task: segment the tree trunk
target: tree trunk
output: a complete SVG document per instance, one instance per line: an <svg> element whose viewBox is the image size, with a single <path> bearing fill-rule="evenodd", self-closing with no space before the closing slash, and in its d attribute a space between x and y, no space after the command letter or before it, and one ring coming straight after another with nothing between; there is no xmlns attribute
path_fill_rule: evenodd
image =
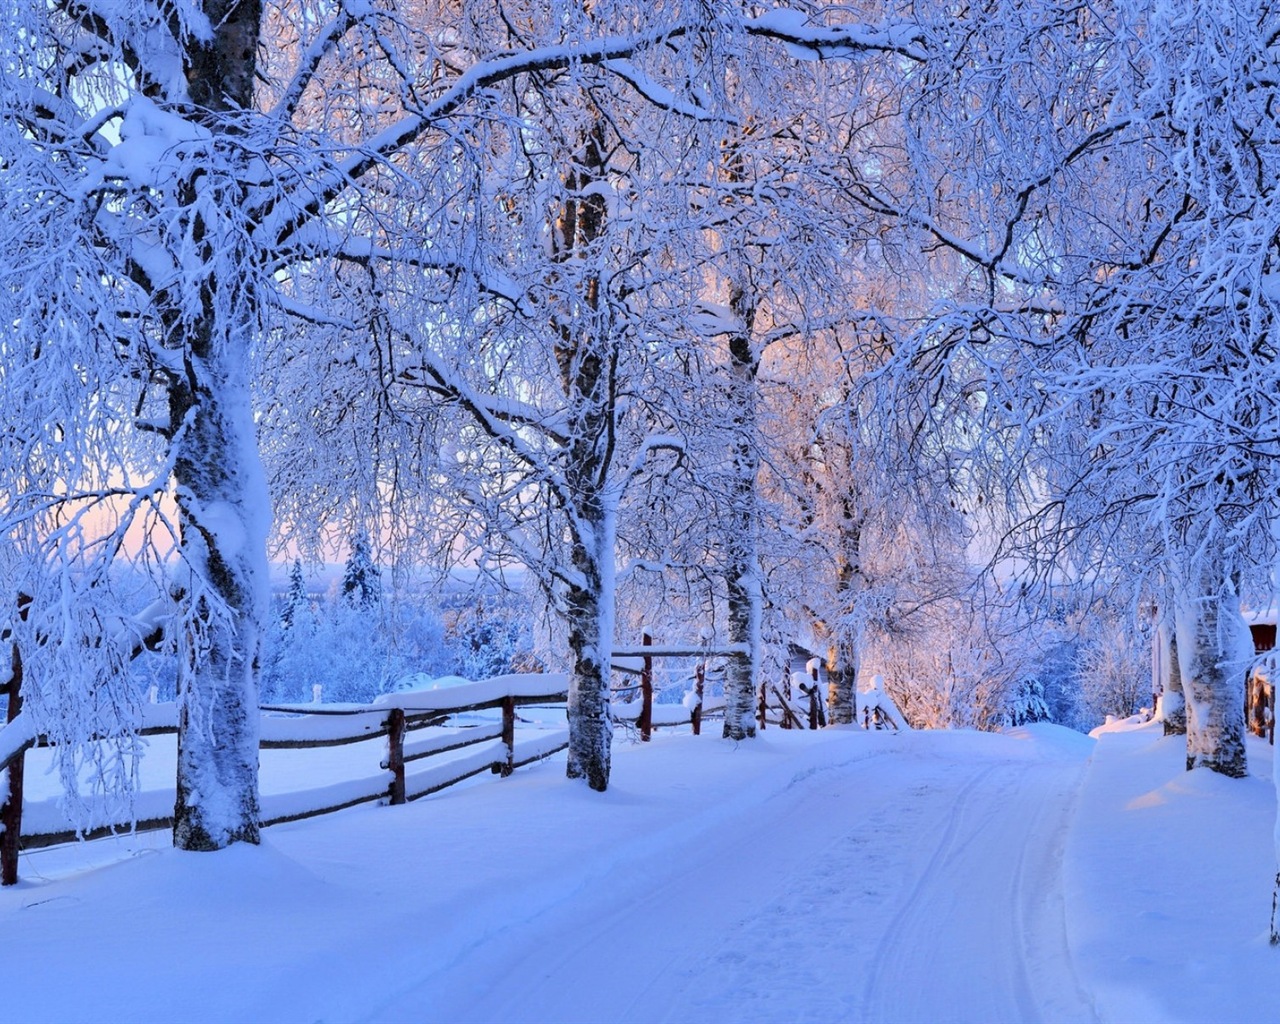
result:
<svg viewBox="0 0 1280 1024"><path fill-rule="evenodd" d="M185 850L215 850L240 841L259 841L258 762L258 677L261 633L268 605L266 546L270 501L255 442L247 374L248 338L240 331L216 344L207 330L192 342L187 378L170 389L173 423L186 425L179 437L180 451L175 467L184 559L191 573L182 602L182 628L179 632L178 716L179 724L174 844Z"/></svg>
<svg viewBox="0 0 1280 1024"><path fill-rule="evenodd" d="M564 179L565 197L553 230L554 259L565 266L578 300L552 322L557 338L555 354L567 405L567 440L561 501L568 520L572 574L561 597L574 664L568 704L569 729L568 778L584 778L591 789L604 792L610 779L612 730L609 684L614 618L614 509L608 485L616 442L618 340L598 269L607 222L607 206L595 186L606 178L605 123L597 118L579 140L579 150Z"/></svg>
<svg viewBox="0 0 1280 1024"><path fill-rule="evenodd" d="M831 725L853 724L856 720L856 679L858 668L857 645L847 638L842 638L842 642L829 645L827 659L828 693L828 720Z"/></svg>
<svg viewBox="0 0 1280 1024"><path fill-rule="evenodd" d="M609 680L613 627L613 592L610 584L613 550L605 523L600 522L600 543L604 551L594 551L586 544L574 543L574 566L585 579L586 585L569 587L565 598L569 646L574 660L568 708L569 739L567 777L585 779L590 788L597 791L606 791L610 777L612 730Z"/></svg>
<svg viewBox="0 0 1280 1024"><path fill-rule="evenodd" d="M25 754L20 751L10 762L2 781L5 786L3 800L0 804L0 857L0 885L12 886L18 883L18 864L21 842L22 816L24 797L24 780ZM23 663L19 646L15 642L11 647L11 662L6 719L7 723L13 723L22 710ZM24 607L22 614L27 615Z"/></svg>
<svg viewBox="0 0 1280 1024"><path fill-rule="evenodd" d="M1248 630L1239 611L1239 599L1220 557L1211 551L1202 557L1176 600L1176 640L1182 684L1186 702L1187 770L1204 767L1232 777L1244 777L1247 772L1245 744L1244 699L1245 670L1248 662L1245 645L1249 643Z"/></svg>
<svg viewBox="0 0 1280 1024"><path fill-rule="evenodd" d="M271 504L257 448L249 382L250 350L255 329L253 281L242 270L234 280L219 279L217 266L253 267L253 260L231 261L229 251L245 243L235 196L243 194L233 169L248 156L236 157L231 144L221 158L231 166L200 168L182 185L176 198L191 252L179 257L197 276L155 296L173 340L181 344L184 371L170 382L170 418L177 452L174 470L183 555L190 577L184 588L179 646L178 710L179 724L174 843L184 850L213 850L259 839L258 754L258 678L261 635L268 607L266 546ZM209 36L186 38L186 77L191 103L207 112L210 129L233 143L240 129L236 115L253 107L262 0L205 0L204 11L213 29Z"/></svg>
<svg viewBox="0 0 1280 1024"><path fill-rule="evenodd" d="M853 514L853 503L849 495L842 499L844 516L841 524L842 546L846 556L840 560L837 576L837 620L828 660L829 690L828 694L829 720L832 725L856 723L856 682L860 658L860 638L856 629L849 624L855 613L861 581L860 568L861 525Z"/></svg>
<svg viewBox="0 0 1280 1024"><path fill-rule="evenodd" d="M748 653L731 657L726 668L724 738L738 740L755 736L756 727L754 712L755 683L760 664L760 633L764 605L758 561L758 517L756 513L756 486L759 462L755 440L756 420L756 376L759 363L752 349L751 336L756 309L746 290L734 285L730 304L742 327L730 337L730 383L735 403L733 454L725 570L728 613L728 637L730 644L743 645Z"/></svg>
<svg viewBox="0 0 1280 1024"><path fill-rule="evenodd" d="M1160 704L1164 735L1185 735L1187 731L1186 703L1183 691L1176 633L1170 624L1165 623L1158 628L1156 640L1160 661L1161 674L1160 681L1162 692Z"/></svg>
<svg viewBox="0 0 1280 1024"><path fill-rule="evenodd" d="M724 685L726 705L723 738L739 740L754 736L756 732L755 705L755 681L759 647L760 608L758 580L742 565L733 565L727 585L728 599L728 639L731 644L746 646L751 653L735 654L727 660Z"/></svg>

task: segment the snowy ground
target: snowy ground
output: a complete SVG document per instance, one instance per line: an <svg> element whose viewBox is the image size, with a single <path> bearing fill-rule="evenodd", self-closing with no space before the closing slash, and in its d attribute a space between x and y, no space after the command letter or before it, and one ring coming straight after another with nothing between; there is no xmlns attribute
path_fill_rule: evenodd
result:
<svg viewBox="0 0 1280 1024"><path fill-rule="evenodd" d="M403 808L368 806L270 830L263 848L187 855L165 848L163 836L113 840L30 854L22 862L23 884L0 892L0 925L8 939L0 970L6 1020L408 1021L1056 1021L1277 1020L1280 954L1266 946L1274 807L1268 747L1251 748L1255 777L1238 782L1181 770L1182 747L1148 730L1104 734L1098 743L1052 726L1002 735L963 733L768 732L738 747L708 736L662 735L649 745L619 744L612 788L603 796L563 781L560 759L526 768L507 781L489 777Z"/></svg>

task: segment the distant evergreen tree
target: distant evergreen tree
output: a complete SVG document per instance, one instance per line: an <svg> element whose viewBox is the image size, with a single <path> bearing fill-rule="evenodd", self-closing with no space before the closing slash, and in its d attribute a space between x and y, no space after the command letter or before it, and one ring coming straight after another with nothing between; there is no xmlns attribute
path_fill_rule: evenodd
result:
<svg viewBox="0 0 1280 1024"><path fill-rule="evenodd" d="M341 587L341 597L344 603L354 608L368 610L378 605L381 599L380 571L372 559L368 534L362 531L353 538L350 555L346 562Z"/></svg>
<svg viewBox="0 0 1280 1024"><path fill-rule="evenodd" d="M1021 680L1012 699L1006 709L1005 717L1009 727L1016 727L1037 722L1050 720L1049 709L1045 699L1044 688L1039 679L1030 678Z"/></svg>
<svg viewBox="0 0 1280 1024"><path fill-rule="evenodd" d="M310 599L304 582L300 560L295 560L289 574L289 586L281 618L282 625L286 629L290 629L302 620L310 611Z"/></svg>

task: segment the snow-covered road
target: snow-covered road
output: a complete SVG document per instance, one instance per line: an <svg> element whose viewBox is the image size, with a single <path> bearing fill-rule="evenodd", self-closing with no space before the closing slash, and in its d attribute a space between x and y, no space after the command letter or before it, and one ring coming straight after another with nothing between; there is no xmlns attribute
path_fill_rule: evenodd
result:
<svg viewBox="0 0 1280 1024"><path fill-rule="evenodd" d="M470 950L465 958L384 1005L376 1019L399 1022L420 1013L439 1021L981 1021L1080 1021L1094 1019L1073 975L1065 941L1060 870L1063 837L1084 762L1080 747L1035 749L1034 756L1009 758L1009 740L991 745L972 735L962 738L967 757L852 758L797 775L785 788L705 833L695 828L637 858L603 884L573 893L533 921L501 932Z"/></svg>
<svg viewBox="0 0 1280 1024"><path fill-rule="evenodd" d="M215 855L177 853L159 833L25 854L20 886L0 891L0 931L11 937L0 963L1 1019L30 1021L389 1022L717 1021L938 1022L1275 1020L1280 960L1265 942L1272 881L1270 747L1251 747L1260 775L1237 781L1183 770L1183 745L1151 728L1092 740L1050 725L1005 734L947 733L778 732L736 746L709 736L659 735L652 744L617 744L613 782L605 795L565 781L562 764L543 762L502 780L489 776L406 807L368 806L267 830L262 848L235 848Z"/></svg>

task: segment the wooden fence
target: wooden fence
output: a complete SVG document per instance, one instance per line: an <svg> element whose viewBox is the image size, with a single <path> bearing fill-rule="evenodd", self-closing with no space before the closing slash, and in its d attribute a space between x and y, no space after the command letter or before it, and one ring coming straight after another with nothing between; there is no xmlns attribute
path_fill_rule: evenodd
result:
<svg viewBox="0 0 1280 1024"><path fill-rule="evenodd" d="M303 791L262 796L262 825L270 826L320 815L378 800L395 806L420 798L487 771L503 776L568 747L568 730L517 730L520 709L542 706L559 710L567 699L568 677L564 673L503 676L449 689L384 695L371 705L263 705L260 727L260 750L332 748L386 737L385 753L375 773ZM18 849L34 849L85 838L172 827L173 791L150 791L137 795L133 821L109 823L78 832L51 810L23 823L23 762L27 749L52 746L47 738L35 734L28 719L20 713L20 674L13 674L10 684L10 722L0 730L0 770L8 769L9 790L0 815L5 831L0 838L0 883L16 884ZM614 720L637 723L646 740L652 728L700 723L704 712L700 687L695 705L654 705L651 684L638 702L613 704ZM139 735L156 736L177 734L175 704L146 705ZM458 724L454 717L499 710L498 721Z"/></svg>

